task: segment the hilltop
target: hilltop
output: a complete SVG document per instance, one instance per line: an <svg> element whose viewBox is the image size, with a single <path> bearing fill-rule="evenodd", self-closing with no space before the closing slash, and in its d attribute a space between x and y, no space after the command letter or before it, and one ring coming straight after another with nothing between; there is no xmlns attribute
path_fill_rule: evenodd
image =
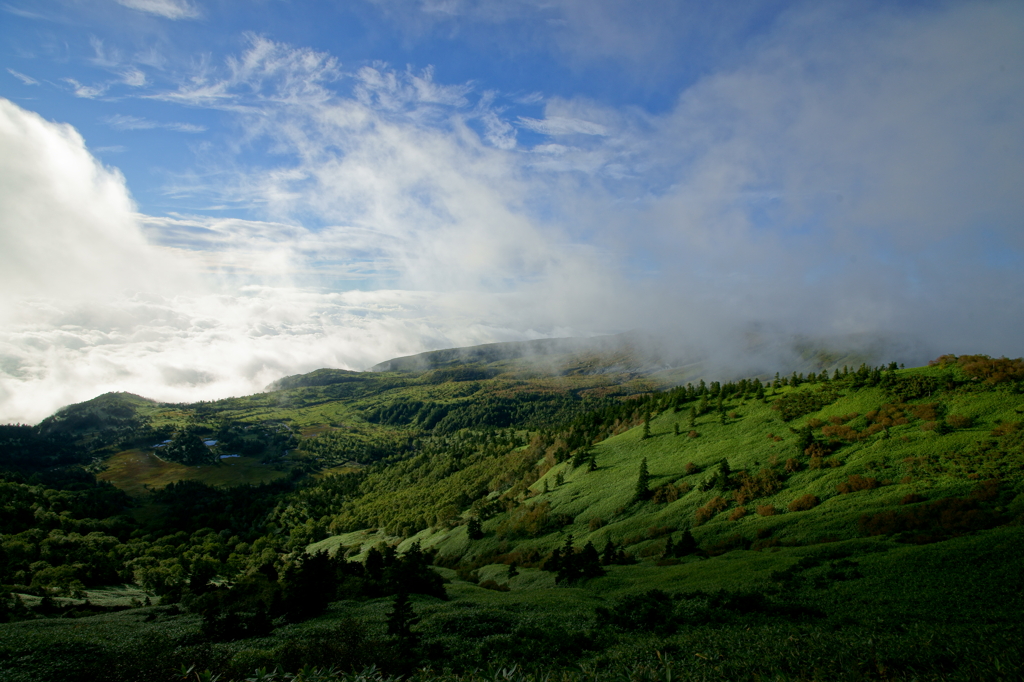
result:
<svg viewBox="0 0 1024 682"><path fill-rule="evenodd" d="M6 427L1 451L6 458L3 584L16 595L0 654L9 680L74 669L82 679L136 679L143 661L109 674L105 661L159 633L167 645L145 644L151 661L197 663L240 678L262 665L377 665L399 673L421 664L465 670L489 666L593 666L627 676L668 674L691 679L1012 679L1021 666L1019 559L1024 541L1024 361L945 355L926 367L847 366L665 386L655 363L626 358L618 338L594 361L601 371L565 371L595 349L573 341L454 350L416 360L397 359L368 373L327 370L285 379L264 394L207 403L168 406L120 393L64 409L38 427ZM133 608L104 595L121 582L156 605ZM76 642L93 654L54 654L50 641ZM86 464L105 484L87 484L75 463ZM64 454L31 464L31 454L54 447Z"/></svg>

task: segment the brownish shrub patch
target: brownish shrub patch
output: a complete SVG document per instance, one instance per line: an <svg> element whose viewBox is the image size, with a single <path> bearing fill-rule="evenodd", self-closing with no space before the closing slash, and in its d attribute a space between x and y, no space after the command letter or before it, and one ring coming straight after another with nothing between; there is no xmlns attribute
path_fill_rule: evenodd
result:
<svg viewBox="0 0 1024 682"><path fill-rule="evenodd" d="M806 494L792 501L788 506L788 510L791 512L805 511L813 508L819 505L820 501L817 496L810 494Z"/></svg>

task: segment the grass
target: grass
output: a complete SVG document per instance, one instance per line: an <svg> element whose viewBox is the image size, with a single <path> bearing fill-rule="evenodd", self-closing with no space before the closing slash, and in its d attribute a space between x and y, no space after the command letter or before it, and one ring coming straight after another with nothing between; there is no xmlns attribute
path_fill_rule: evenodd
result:
<svg viewBox="0 0 1024 682"><path fill-rule="evenodd" d="M250 457L225 458L221 463L193 467L160 459L151 450L134 449L115 454L106 461L106 470L97 475L98 479L106 481L133 496L140 497L147 495L149 490L162 488L170 483L185 480L198 480L209 485L228 486L267 483L287 475Z"/></svg>

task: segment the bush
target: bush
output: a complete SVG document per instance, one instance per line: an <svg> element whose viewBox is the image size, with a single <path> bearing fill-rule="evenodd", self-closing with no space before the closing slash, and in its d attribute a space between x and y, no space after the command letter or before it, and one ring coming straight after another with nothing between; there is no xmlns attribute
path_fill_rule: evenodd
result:
<svg viewBox="0 0 1024 682"><path fill-rule="evenodd" d="M652 500L656 503L668 503L676 501L683 495L691 490L691 486L687 482L682 482L677 485L670 483L663 484L652 491Z"/></svg>
<svg viewBox="0 0 1024 682"><path fill-rule="evenodd" d="M950 426L958 429L971 427L973 423L973 419L971 417L957 414L950 414L946 419L946 423Z"/></svg>
<svg viewBox="0 0 1024 682"><path fill-rule="evenodd" d="M747 513L747 509L744 507L738 507L732 511L728 517L730 521L736 521L744 517Z"/></svg>
<svg viewBox="0 0 1024 682"><path fill-rule="evenodd" d="M732 494L737 503L742 505L751 500L772 495L782 489L782 482L777 473L770 469L766 468L752 476L745 471L741 471L734 475L734 481L739 484L739 488Z"/></svg>
<svg viewBox="0 0 1024 682"><path fill-rule="evenodd" d="M699 526L705 523L717 514L727 508L728 504L726 500L720 496L716 496L707 503L696 510L695 517L695 525Z"/></svg>
<svg viewBox="0 0 1024 682"><path fill-rule="evenodd" d="M790 473L794 473L800 470L801 464L798 459L792 458L788 458L785 464L785 468L786 472Z"/></svg>
<svg viewBox="0 0 1024 682"><path fill-rule="evenodd" d="M777 509L771 504L765 505L757 505L756 510L757 514L761 516L773 516L778 513Z"/></svg>
<svg viewBox="0 0 1024 682"><path fill-rule="evenodd" d="M819 505L820 501L817 496L810 494L806 494L792 501L788 506L788 510L791 512L796 512L809 510Z"/></svg>
<svg viewBox="0 0 1024 682"><path fill-rule="evenodd" d="M841 494L847 494L855 492L877 488L880 484L876 478L870 478L855 474L849 476L847 481L838 485L836 490Z"/></svg>

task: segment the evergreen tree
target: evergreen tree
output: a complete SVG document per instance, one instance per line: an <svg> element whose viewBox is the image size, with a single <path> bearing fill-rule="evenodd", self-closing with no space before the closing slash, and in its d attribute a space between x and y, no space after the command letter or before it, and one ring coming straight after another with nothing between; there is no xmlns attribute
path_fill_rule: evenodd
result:
<svg viewBox="0 0 1024 682"><path fill-rule="evenodd" d="M304 555L302 559L290 565L285 571L280 581L282 590L282 600L285 610L285 616L289 622L300 622L319 615L325 611L328 603L335 593L336 587L335 571L329 555L325 550L311 555Z"/></svg>
<svg viewBox="0 0 1024 682"><path fill-rule="evenodd" d="M675 437L680 435L680 431L678 422L677 421L674 425L674 433Z"/></svg>
<svg viewBox="0 0 1024 682"><path fill-rule="evenodd" d="M691 531L688 529L684 531L679 542L675 544L673 549L675 557L684 557L697 551L698 547L697 543Z"/></svg>
<svg viewBox="0 0 1024 682"><path fill-rule="evenodd" d="M637 502L647 500L650 494L649 486L650 484L650 475L648 469L646 457L644 457L641 462L638 475L633 502Z"/></svg>
<svg viewBox="0 0 1024 682"><path fill-rule="evenodd" d="M579 563L578 556L573 545L573 537L570 533L567 537L561 551L560 563L560 567L556 575L556 583L564 583L568 584L574 582L579 578L581 573Z"/></svg>
<svg viewBox="0 0 1024 682"><path fill-rule="evenodd" d="M596 463L596 455L592 454L589 459L588 471L595 471L599 468Z"/></svg>
<svg viewBox="0 0 1024 682"><path fill-rule="evenodd" d="M798 455L804 455L806 450L815 442L813 432L810 425L799 431L796 446Z"/></svg>
<svg viewBox="0 0 1024 682"><path fill-rule="evenodd" d="M605 570L601 567L600 556L592 542L588 541L584 546L578 556L578 562L580 577L584 580L601 576L605 574Z"/></svg>
<svg viewBox="0 0 1024 682"><path fill-rule="evenodd" d="M471 517L467 524L467 534L470 540L478 540L483 538L484 534L482 530L482 524L479 518L475 517Z"/></svg>
<svg viewBox="0 0 1024 682"><path fill-rule="evenodd" d="M601 555L601 564L607 566L616 563L616 547L612 541L608 539Z"/></svg>
<svg viewBox="0 0 1024 682"><path fill-rule="evenodd" d="M688 424L691 429L695 427L696 423L697 416L697 412L695 408L691 407L688 420Z"/></svg>
<svg viewBox="0 0 1024 682"><path fill-rule="evenodd" d="M544 570L558 574L562 569L562 552L560 548L555 548L544 563Z"/></svg>
<svg viewBox="0 0 1024 682"><path fill-rule="evenodd" d="M644 415L643 429L643 433L642 438L647 439L651 437L650 426L651 417L651 413L648 409Z"/></svg>
<svg viewBox="0 0 1024 682"><path fill-rule="evenodd" d="M396 595L392 610L387 619L387 635L395 639L399 647L399 654L403 656L411 656L412 651L419 645L419 636L411 630L421 620L415 613L407 592L401 591Z"/></svg>
<svg viewBox="0 0 1024 682"><path fill-rule="evenodd" d="M507 578L509 580L519 575L517 563L514 561L509 564Z"/></svg>
<svg viewBox="0 0 1024 682"><path fill-rule="evenodd" d="M722 490L727 490L729 487L729 477L731 473L731 469L726 459L722 459L719 463L718 470L716 474L714 486Z"/></svg>

